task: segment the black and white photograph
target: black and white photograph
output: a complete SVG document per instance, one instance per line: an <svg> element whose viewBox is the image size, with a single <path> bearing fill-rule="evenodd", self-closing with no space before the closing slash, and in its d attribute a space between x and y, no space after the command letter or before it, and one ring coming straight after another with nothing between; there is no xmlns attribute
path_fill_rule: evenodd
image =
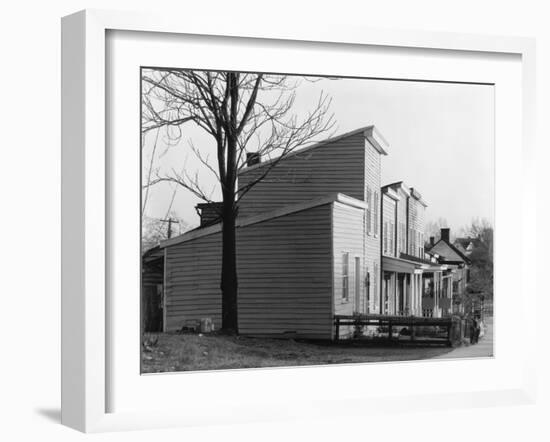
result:
<svg viewBox="0 0 550 442"><path fill-rule="evenodd" d="M545 321L550 305L545 282L550 264L549 144L550 96L550 31L544 2L463 1L451 6L434 0L369 2L211 0L207 2L102 0L44 2L24 0L4 4L1 31L6 68L0 71L3 86L2 229L4 233L1 400L0 440L74 442L92 440L118 442L185 441L248 442L380 440L387 441L547 441L550 410L550 356Z"/></svg>
<svg viewBox="0 0 550 442"><path fill-rule="evenodd" d="M142 373L402 361L437 358L493 357L494 102L493 84L447 83L157 67L141 67L141 281Z"/></svg>

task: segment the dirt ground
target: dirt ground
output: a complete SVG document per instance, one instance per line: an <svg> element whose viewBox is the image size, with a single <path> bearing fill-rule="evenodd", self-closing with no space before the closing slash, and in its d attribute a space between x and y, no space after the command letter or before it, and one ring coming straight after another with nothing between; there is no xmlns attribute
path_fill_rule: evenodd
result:
<svg viewBox="0 0 550 442"><path fill-rule="evenodd" d="M441 346L424 347L404 346L368 346L363 344L353 345L346 343L329 343L323 344L290 340L251 338L236 336L184 334L149 334L144 338L147 345L142 348L142 373L248 368L317 365L335 364L415 360L433 358L450 352L452 348Z"/></svg>

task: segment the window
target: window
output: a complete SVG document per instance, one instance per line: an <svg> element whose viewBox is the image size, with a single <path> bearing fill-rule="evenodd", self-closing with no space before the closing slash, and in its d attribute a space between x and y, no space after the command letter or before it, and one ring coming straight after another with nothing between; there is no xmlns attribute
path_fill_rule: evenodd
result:
<svg viewBox="0 0 550 442"><path fill-rule="evenodd" d="M347 253L343 253L342 258L342 298L347 301L349 298L349 253L345 252Z"/></svg>
<svg viewBox="0 0 550 442"><path fill-rule="evenodd" d="M395 231L395 227L393 223L391 222L390 221L389 228L389 252L392 256L394 254L394 250L395 244L394 239Z"/></svg>
<svg viewBox="0 0 550 442"><path fill-rule="evenodd" d="M374 206L373 210L374 216L374 233L376 237L378 235L379 223L379 199L378 192L374 191L374 201L373 206Z"/></svg>
<svg viewBox="0 0 550 442"><path fill-rule="evenodd" d="M373 273L373 294L372 298L373 300L373 304L372 311L376 310L376 305L378 297L378 264L374 262Z"/></svg>
<svg viewBox="0 0 550 442"><path fill-rule="evenodd" d="M384 253L388 253L388 223L386 222L384 222L384 226L382 228L382 241L384 244Z"/></svg>
<svg viewBox="0 0 550 442"><path fill-rule="evenodd" d="M369 235L372 234L372 216L373 210L372 203L372 192L370 188L367 188L367 232Z"/></svg>

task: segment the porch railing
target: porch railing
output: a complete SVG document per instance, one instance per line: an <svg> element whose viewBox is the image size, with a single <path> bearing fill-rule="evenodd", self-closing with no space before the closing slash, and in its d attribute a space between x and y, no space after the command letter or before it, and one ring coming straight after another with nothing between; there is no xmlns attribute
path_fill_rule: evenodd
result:
<svg viewBox="0 0 550 442"><path fill-rule="evenodd" d="M334 315L334 322L335 332L334 339L338 341L341 338L340 333L341 327L353 327L376 326L380 329L387 330L387 340L392 341L395 337L394 332L396 327L407 328L410 332L410 340L417 343L424 342L432 344L437 343L442 343L447 345L451 345L452 339L453 320L451 317L441 318L411 316L391 315L363 315ZM418 328L433 328L435 331L444 329L444 335L439 337L439 332L429 339L416 338Z"/></svg>

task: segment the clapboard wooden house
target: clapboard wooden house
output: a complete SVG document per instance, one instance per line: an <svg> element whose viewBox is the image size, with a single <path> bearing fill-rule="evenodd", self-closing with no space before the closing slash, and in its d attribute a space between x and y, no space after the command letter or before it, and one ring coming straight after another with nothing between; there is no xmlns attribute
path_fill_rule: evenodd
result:
<svg viewBox="0 0 550 442"><path fill-rule="evenodd" d="M469 280L469 274L471 263L470 258L464 253L450 240L450 228L441 228L440 233L440 238L436 243L433 238L430 238L429 252L438 256L438 261L443 264L447 265L452 274L450 282L452 294L452 298L457 309L461 311L462 307L460 303L465 294Z"/></svg>
<svg viewBox="0 0 550 442"><path fill-rule="evenodd" d="M141 273L141 283L142 287L141 300L141 305L142 327L144 332L159 332L163 330L163 306L164 302L163 295L164 291L163 287L164 279L164 251L158 245L144 252L142 256Z"/></svg>
<svg viewBox="0 0 550 442"><path fill-rule="evenodd" d="M424 246L424 212L427 205L418 191L402 182L397 182L382 187L382 257L381 314L388 315L438 317L450 315L452 294L451 272L446 263L441 262L436 256L426 253Z"/></svg>
<svg viewBox="0 0 550 442"><path fill-rule="evenodd" d="M237 223L237 262L239 282L238 305L240 334L256 336L290 336L307 338L330 339L334 337L333 315L380 312L381 237L380 184L381 158L386 155L387 143L373 126L367 126L302 149L280 161L263 181L254 186L240 201ZM217 328L221 323L221 293L219 287L221 267L221 224L203 223L202 227L163 242L165 294L164 300L164 331L179 330L190 321L211 318ZM271 163L252 156L253 162L238 175L240 188L260 176ZM339 331L341 338L352 331L344 329ZM203 205L201 212L209 213Z"/></svg>

